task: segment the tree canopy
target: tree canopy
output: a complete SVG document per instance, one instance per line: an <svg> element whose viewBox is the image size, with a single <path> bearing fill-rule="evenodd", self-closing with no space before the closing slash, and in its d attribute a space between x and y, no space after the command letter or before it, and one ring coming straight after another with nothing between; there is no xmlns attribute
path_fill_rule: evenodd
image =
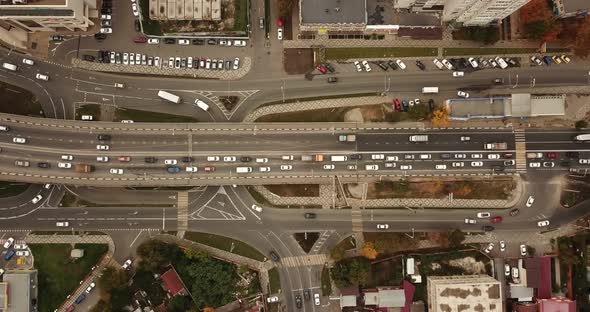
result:
<svg viewBox="0 0 590 312"><path fill-rule="evenodd" d="M370 274L370 264L369 260L363 257L358 257L356 258L350 258L342 260L336 263L330 271L335 284L340 288L347 287L353 285L365 285L368 281Z"/></svg>

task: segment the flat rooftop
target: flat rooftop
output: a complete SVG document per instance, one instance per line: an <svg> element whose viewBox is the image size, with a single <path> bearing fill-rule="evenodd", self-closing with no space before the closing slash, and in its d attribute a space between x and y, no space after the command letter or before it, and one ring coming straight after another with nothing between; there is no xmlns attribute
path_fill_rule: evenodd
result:
<svg viewBox="0 0 590 312"><path fill-rule="evenodd" d="M508 99L504 98L474 98L472 99L452 99L448 101L451 114L451 118L458 119L481 118L500 118L505 116L506 112L505 106Z"/></svg>
<svg viewBox="0 0 590 312"><path fill-rule="evenodd" d="M27 4L15 4L17 5L10 4L3 4L0 6L20 6L18 7L27 6L53 6L62 5L62 6L67 4L67 0L28 0Z"/></svg>
<svg viewBox="0 0 590 312"><path fill-rule="evenodd" d="M428 293L429 307L432 312L465 311L490 312L503 312L502 295L500 287L500 282L487 275L459 275L455 276L428 276Z"/></svg>
<svg viewBox="0 0 590 312"><path fill-rule="evenodd" d="M306 24L360 24L365 23L366 17L366 0L301 0L301 23Z"/></svg>
<svg viewBox="0 0 590 312"><path fill-rule="evenodd" d="M562 0L563 5L564 7L564 11L569 13L570 12L585 11L590 10L590 1L586 0Z"/></svg>

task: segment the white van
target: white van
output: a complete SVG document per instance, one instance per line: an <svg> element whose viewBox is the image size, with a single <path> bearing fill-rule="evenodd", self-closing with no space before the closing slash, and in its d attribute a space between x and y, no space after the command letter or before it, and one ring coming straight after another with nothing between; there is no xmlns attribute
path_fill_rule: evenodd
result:
<svg viewBox="0 0 590 312"><path fill-rule="evenodd" d="M10 129L8 126L0 125L0 131L9 131Z"/></svg>
<svg viewBox="0 0 590 312"><path fill-rule="evenodd" d="M196 104L196 106L200 108L204 111L208 111L209 107L209 105L208 105L204 102L198 99L196 99L194 103Z"/></svg>
<svg viewBox="0 0 590 312"><path fill-rule="evenodd" d="M294 159L293 155L285 155L280 159L285 160L293 161L292 160Z"/></svg>
<svg viewBox="0 0 590 312"><path fill-rule="evenodd" d="M331 156L331 161L334 162L340 162L347 161L347 156L339 155L335 155Z"/></svg>
<svg viewBox="0 0 590 312"><path fill-rule="evenodd" d="M252 171L252 167L237 167L236 170L237 173L251 173Z"/></svg>
<svg viewBox="0 0 590 312"><path fill-rule="evenodd" d="M16 71L17 70L17 66L9 63L3 63L3 68L13 71Z"/></svg>

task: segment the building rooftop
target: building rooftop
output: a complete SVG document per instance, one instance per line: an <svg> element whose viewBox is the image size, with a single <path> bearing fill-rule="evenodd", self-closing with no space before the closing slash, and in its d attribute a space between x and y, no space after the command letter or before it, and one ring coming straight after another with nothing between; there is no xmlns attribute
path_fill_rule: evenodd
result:
<svg viewBox="0 0 590 312"><path fill-rule="evenodd" d="M499 312L503 311L502 296L500 288L500 282L487 275L464 275L459 276L428 276L428 285L429 311L433 312L440 311L458 311Z"/></svg>
<svg viewBox="0 0 590 312"><path fill-rule="evenodd" d="M15 272L8 272L4 274L3 279L4 283L8 284L8 307L4 312L27 312L32 311L31 300L35 294L34 290L36 278L36 271L17 271Z"/></svg>
<svg viewBox="0 0 590 312"><path fill-rule="evenodd" d="M8 284L6 283L0 283L0 311L4 311L7 308L8 304Z"/></svg>
<svg viewBox="0 0 590 312"><path fill-rule="evenodd" d="M1 4L1 6L20 6L18 7L27 6L63 6L67 4L67 0L28 0L26 4L14 4L14 5L10 3L6 4Z"/></svg>
<svg viewBox="0 0 590 312"><path fill-rule="evenodd" d="M539 300L539 312L576 312L576 301L573 301L567 298L552 298L550 299L543 299Z"/></svg>
<svg viewBox="0 0 590 312"><path fill-rule="evenodd" d="M361 24L366 23L366 0L300 0L301 6L301 24Z"/></svg>
<svg viewBox="0 0 590 312"><path fill-rule="evenodd" d="M544 299L551 298L552 291L551 280L552 280L551 273L551 257L536 257L532 258L524 258L524 267L526 270L526 281L527 287L537 288L537 299Z"/></svg>
<svg viewBox="0 0 590 312"><path fill-rule="evenodd" d="M182 281L177 273L174 269L175 268L172 268L168 270L168 271L161 275L161 279L162 279L168 292L169 292L171 296L174 296L182 292L186 292L184 285Z"/></svg>
<svg viewBox="0 0 590 312"><path fill-rule="evenodd" d="M562 4L563 2L564 12L567 13L581 11L586 11L590 10L590 1L586 0L561 0Z"/></svg>

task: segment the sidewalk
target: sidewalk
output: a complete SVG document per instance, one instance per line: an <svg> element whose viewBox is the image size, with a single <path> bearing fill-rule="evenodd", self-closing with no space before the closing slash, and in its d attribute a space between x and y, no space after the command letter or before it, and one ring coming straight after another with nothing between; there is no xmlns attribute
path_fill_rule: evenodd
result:
<svg viewBox="0 0 590 312"><path fill-rule="evenodd" d="M178 245L185 248L196 248L205 251L215 258L218 258L225 261L240 265L245 265L259 272L260 276L261 286L263 293L267 293L269 281L268 271L274 267L274 263L270 261L261 262L250 258L245 257L222 250L210 246L184 239L180 239L175 236L164 234L153 236L153 238L165 242Z"/></svg>

